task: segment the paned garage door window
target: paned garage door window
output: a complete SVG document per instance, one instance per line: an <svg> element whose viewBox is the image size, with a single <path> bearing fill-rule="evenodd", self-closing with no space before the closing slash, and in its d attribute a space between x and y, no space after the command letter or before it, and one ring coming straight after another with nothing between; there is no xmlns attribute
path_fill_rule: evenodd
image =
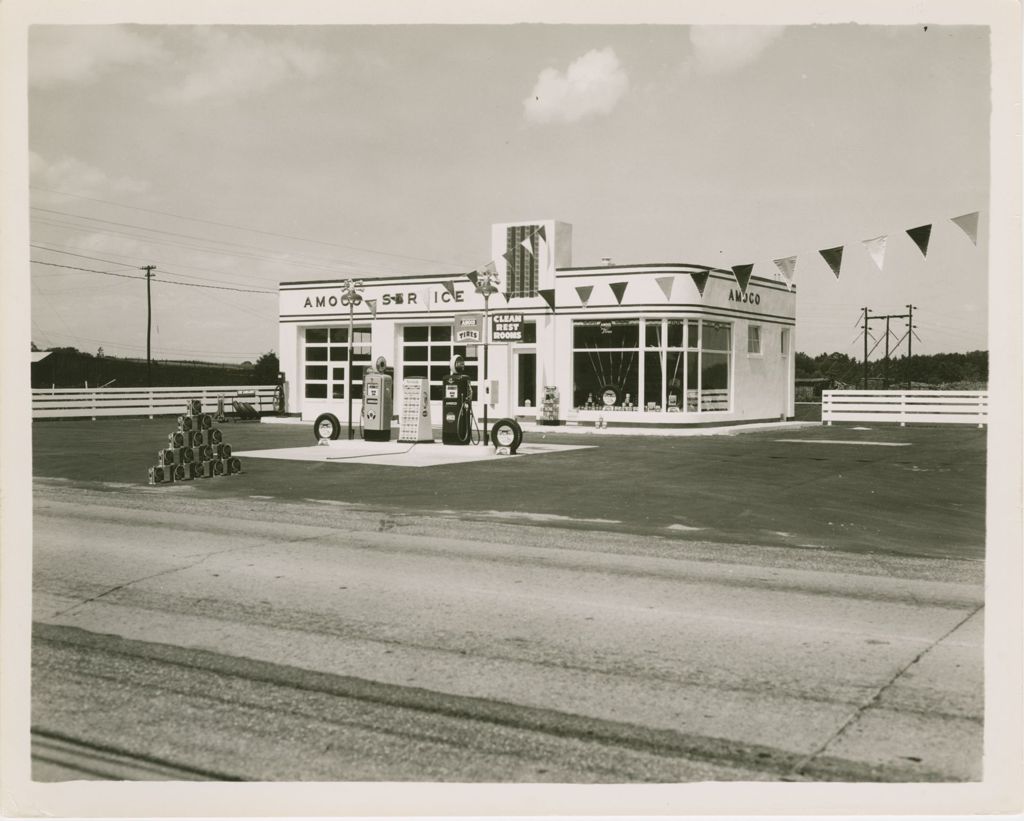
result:
<svg viewBox="0 0 1024 821"><path fill-rule="evenodd" d="M348 326L325 328L307 328L304 333L304 397L311 399L345 399L345 373L348 355ZM371 329L357 326L353 329L352 372L352 396L356 399L362 399L363 373L371 363Z"/></svg>
<svg viewBox="0 0 1024 821"><path fill-rule="evenodd" d="M473 399L477 399L478 367L476 349L468 353L466 345L452 345L452 325L437 325L407 326L403 329L402 362L402 379L409 377L424 377L429 380L430 400L439 401L443 398L443 380L450 372L450 362L453 355L458 354L464 357L466 366L464 372L469 375L473 383Z"/></svg>

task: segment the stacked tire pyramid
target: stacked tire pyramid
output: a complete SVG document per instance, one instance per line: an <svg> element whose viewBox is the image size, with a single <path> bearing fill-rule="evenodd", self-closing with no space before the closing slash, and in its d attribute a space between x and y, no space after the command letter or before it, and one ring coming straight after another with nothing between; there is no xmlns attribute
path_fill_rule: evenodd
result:
<svg viewBox="0 0 1024 821"><path fill-rule="evenodd" d="M231 455L231 446L223 441L223 435L210 414L203 413L201 400L193 399L187 402L185 415L178 416L177 429L168 436L168 446L158 451L157 464L149 469L149 484L154 485L241 473L241 464L238 458Z"/></svg>

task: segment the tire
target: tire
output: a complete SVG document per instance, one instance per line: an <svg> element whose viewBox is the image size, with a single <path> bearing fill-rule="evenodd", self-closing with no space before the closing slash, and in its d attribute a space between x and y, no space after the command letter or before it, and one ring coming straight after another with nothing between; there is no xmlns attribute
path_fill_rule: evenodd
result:
<svg viewBox="0 0 1024 821"><path fill-rule="evenodd" d="M314 436L318 442L324 438L332 440L337 440L341 432L341 426L339 421L336 416L330 413L324 413L317 417L313 427Z"/></svg>
<svg viewBox="0 0 1024 821"><path fill-rule="evenodd" d="M503 418L495 422L491 429L491 442L496 447L508 447L510 454L515 454L523 439L523 432L521 427L515 419L509 418Z"/></svg>

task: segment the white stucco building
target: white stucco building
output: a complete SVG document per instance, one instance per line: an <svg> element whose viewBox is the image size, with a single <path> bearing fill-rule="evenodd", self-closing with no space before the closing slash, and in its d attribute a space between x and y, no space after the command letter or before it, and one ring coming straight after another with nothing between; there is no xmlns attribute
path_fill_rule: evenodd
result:
<svg viewBox="0 0 1024 821"><path fill-rule="evenodd" d="M521 341L492 341L488 346L487 375L496 385L487 416L537 417L545 387L558 388L558 421L588 424L602 418L609 424L690 426L776 420L794 416L795 293L781 280L753 275L742 289L733 272L699 264L669 262L572 267L571 226L551 220L493 225L492 252L503 287L488 300L491 321L522 318ZM363 302L354 308L353 386L354 416L359 416L362 370L382 355L395 368L396 398L404 376L429 378L435 426L440 424L441 383L453 352L467 355L469 373L479 381L483 375L483 347L467 348L452 338L454 319L484 312L484 300L466 274L364 278ZM286 379L288 410L311 421L326 410L346 419L345 375L349 316L339 280L283 282L280 286L279 352ZM477 417L484 416L478 394Z"/></svg>

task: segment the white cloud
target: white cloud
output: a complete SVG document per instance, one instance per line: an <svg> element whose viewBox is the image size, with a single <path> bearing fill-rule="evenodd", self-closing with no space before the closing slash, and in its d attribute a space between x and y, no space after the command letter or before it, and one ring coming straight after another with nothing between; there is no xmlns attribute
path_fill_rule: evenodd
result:
<svg viewBox="0 0 1024 821"><path fill-rule="evenodd" d="M113 25L51 26L36 25L30 29L29 64L29 81L32 86L46 88L65 83L84 85L91 83L108 70L123 66L154 63L165 59L167 53L158 40L136 27Z"/></svg>
<svg viewBox="0 0 1024 821"><path fill-rule="evenodd" d="M289 79L311 79L322 74L332 66L334 58L328 53L289 42L268 42L248 32L234 31L229 28L197 28L198 53L189 58L190 69L177 87L167 93L167 99L180 102L193 102L211 98L227 96L236 97L263 91Z"/></svg>
<svg viewBox="0 0 1024 821"><path fill-rule="evenodd" d="M541 72L531 95L523 101L525 119L535 123L573 123L589 116L606 115L611 112L628 90L629 80L612 48L600 50L593 50L575 60L564 74L553 68L546 68Z"/></svg>
<svg viewBox="0 0 1024 821"><path fill-rule="evenodd" d="M147 192L150 188L150 183L123 176L117 177L109 175L104 171L72 157L65 156L53 161L48 160L33 150L30 154L30 173L32 185L50 190L67 192L84 196L102 197L114 195L137 195Z"/></svg>
<svg viewBox="0 0 1024 821"><path fill-rule="evenodd" d="M708 74L732 72L756 60L784 30L784 26L723 26L692 26L689 31L689 37L693 49L692 64L698 71Z"/></svg>

